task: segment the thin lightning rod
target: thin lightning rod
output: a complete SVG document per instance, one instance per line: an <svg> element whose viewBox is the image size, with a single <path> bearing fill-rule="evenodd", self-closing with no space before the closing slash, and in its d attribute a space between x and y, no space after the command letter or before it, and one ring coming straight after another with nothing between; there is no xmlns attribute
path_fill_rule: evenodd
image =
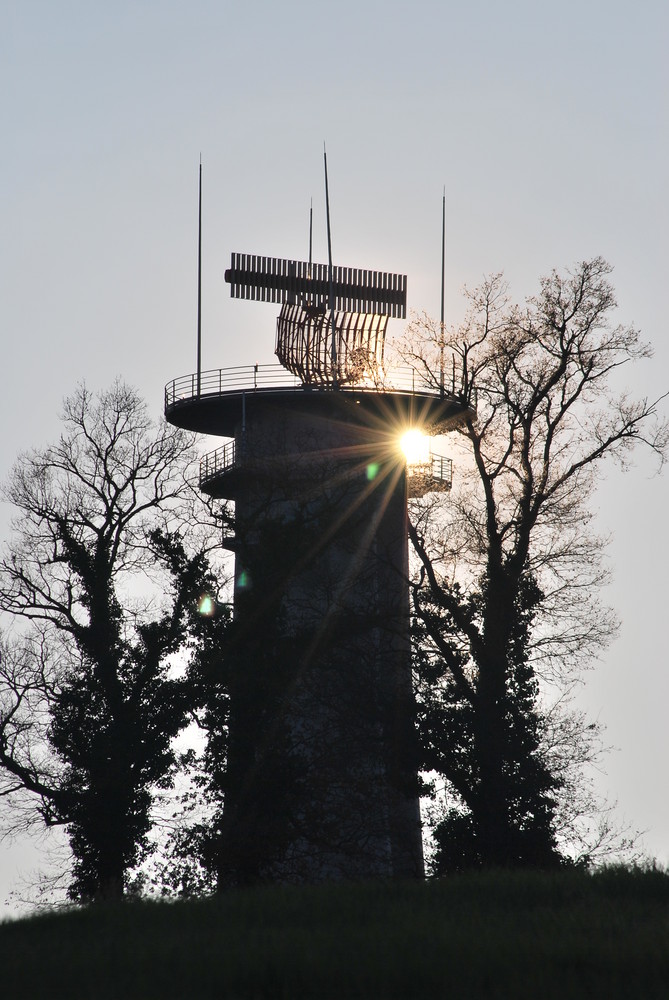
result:
<svg viewBox="0 0 669 1000"><path fill-rule="evenodd" d="M202 222L202 163L200 157L199 174L199 196L198 219L198 294L197 317L197 395L200 396L201 390L201 244Z"/></svg>
<svg viewBox="0 0 669 1000"><path fill-rule="evenodd" d="M312 275L312 255L313 233L313 199L310 199L310 207L309 240L308 275L310 279Z"/></svg>
<svg viewBox="0 0 669 1000"><path fill-rule="evenodd" d="M444 395L444 327L445 315L444 308L445 286L445 186L442 201L442 243L441 276L441 300L440 323L440 393L443 398Z"/></svg>
<svg viewBox="0 0 669 1000"><path fill-rule="evenodd" d="M329 193L326 149L324 144L324 162L327 224L329 279L329 303L331 318L331 328L332 332L331 349L332 374L333 388L337 389L337 354L335 320L333 273L329 197Z"/></svg>

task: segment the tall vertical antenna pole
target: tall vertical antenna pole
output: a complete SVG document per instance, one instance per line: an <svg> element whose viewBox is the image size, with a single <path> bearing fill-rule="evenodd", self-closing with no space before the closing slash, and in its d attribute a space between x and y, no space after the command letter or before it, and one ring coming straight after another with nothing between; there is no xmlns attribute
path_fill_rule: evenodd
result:
<svg viewBox="0 0 669 1000"><path fill-rule="evenodd" d="M198 294L197 317L197 396L199 397L201 393L201 243L202 221L202 165L200 157L199 174L199 198L198 221Z"/></svg>
<svg viewBox="0 0 669 1000"><path fill-rule="evenodd" d="M313 226L313 198L310 201L310 212L309 235L309 247L308 270L308 277L312 278L312 266Z"/></svg>
<svg viewBox="0 0 669 1000"><path fill-rule="evenodd" d="M333 388L337 389L337 353L335 319L333 275L329 197L328 177L327 166L327 156L324 142L324 160L327 226L328 250L329 302L331 321L331 348L332 380Z"/></svg>
<svg viewBox="0 0 669 1000"><path fill-rule="evenodd" d="M440 323L440 396L444 397L444 351L445 347L444 328L445 315L444 308L445 284L445 186L444 189L442 203L442 246L441 269L441 300Z"/></svg>
<svg viewBox="0 0 669 1000"><path fill-rule="evenodd" d="M313 365L312 344L312 331L311 324L306 324L305 328L306 338L306 349L304 353L305 371L309 378L311 377L311 370ZM312 269L313 257L312 253L313 247L313 197L310 200L309 234L308 280L312 279ZM309 294L306 298L307 305L313 304L313 297Z"/></svg>

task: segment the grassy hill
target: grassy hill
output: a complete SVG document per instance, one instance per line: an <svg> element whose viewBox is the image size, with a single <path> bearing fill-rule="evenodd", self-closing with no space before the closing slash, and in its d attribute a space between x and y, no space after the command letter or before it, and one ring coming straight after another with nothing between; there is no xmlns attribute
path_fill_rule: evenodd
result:
<svg viewBox="0 0 669 1000"><path fill-rule="evenodd" d="M468 875L420 884L369 884L308 888L267 887L189 902L138 902L45 914L0 925L0 979L2 995L11 998L84 998L130 1000L280 998L371 998L443 998L538 1000L593 998L644 1000L669 997L669 876L660 872L612 870L590 876L579 872Z"/></svg>

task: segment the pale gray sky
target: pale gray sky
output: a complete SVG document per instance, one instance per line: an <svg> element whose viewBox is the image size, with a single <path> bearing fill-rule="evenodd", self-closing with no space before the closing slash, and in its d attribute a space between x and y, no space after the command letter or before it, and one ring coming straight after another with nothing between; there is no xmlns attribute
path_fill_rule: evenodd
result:
<svg viewBox="0 0 669 1000"><path fill-rule="evenodd" d="M119 374L135 385L159 414L164 383L195 366L198 160L203 160L203 367L273 362L275 306L231 301L222 276L232 250L301 258L307 253L309 199L314 196L315 260L326 260L321 144L327 141L335 263L407 273L410 308L438 313L441 194L447 195L447 321L456 322L463 313L462 287L503 269L518 300L535 291L539 274L600 253L614 265L620 322L635 322L656 348L655 362L638 367L631 390L654 397L669 387L665 297L668 257L669 7L664 0L505 0L385 2L300 0L115 0L0 0L0 329L4 375L0 406L0 476L5 477L18 451L54 438L61 399L82 379L97 389ZM607 596L624 621L620 637L588 678L582 701L606 724L614 752L601 781L632 825L646 831L647 850L669 862L669 804L661 779L669 754L665 568L669 555L669 484L642 461L624 476L612 470L598 495L600 526L614 535L610 553L616 579ZM0 900L6 894L9 874L25 855L17 850L0 857Z"/></svg>

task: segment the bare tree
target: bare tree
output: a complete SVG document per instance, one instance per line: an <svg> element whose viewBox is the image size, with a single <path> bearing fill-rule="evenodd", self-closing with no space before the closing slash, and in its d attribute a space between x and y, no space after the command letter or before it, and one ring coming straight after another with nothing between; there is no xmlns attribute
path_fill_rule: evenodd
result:
<svg viewBox="0 0 669 1000"><path fill-rule="evenodd" d="M0 609L12 627L0 650L0 795L11 805L13 827L34 821L65 825L74 857L71 897L85 899L123 895L129 872L146 850L154 788L169 786L176 765L172 738L184 727L192 703L190 688L172 667L175 655L185 655L198 630L197 596L212 583L206 552L206 529L194 528L186 538L191 492L184 474L194 456L192 436L163 423L154 427L136 393L118 381L109 390L94 397L83 385L64 402L62 435L55 445L20 456L3 493L16 511L12 536L0 560Z"/></svg>
<svg viewBox="0 0 669 1000"><path fill-rule="evenodd" d="M414 506L410 535L420 566L413 593L421 660L426 763L443 773L458 803L440 832L445 868L480 863L546 863L558 858L558 802L567 778L570 748L575 760L596 752L565 737L564 714L543 712L538 677L568 687L615 633L615 616L599 602L599 591L607 576L602 558L606 540L593 534L590 500L605 458L627 465L635 446L645 445L662 461L667 447L667 423L658 416L658 402L631 398L622 386L627 365L652 354L633 327L611 324L615 302L608 264L597 257L564 274L554 272L542 280L539 294L521 307L510 304L503 278L495 276L469 295L470 311L462 328L451 333L425 318L413 322L399 350L425 383L437 387L443 382L443 356L453 357L454 383L470 409L451 437L459 476L445 505L432 495ZM578 729L581 741L588 731L583 724Z"/></svg>

